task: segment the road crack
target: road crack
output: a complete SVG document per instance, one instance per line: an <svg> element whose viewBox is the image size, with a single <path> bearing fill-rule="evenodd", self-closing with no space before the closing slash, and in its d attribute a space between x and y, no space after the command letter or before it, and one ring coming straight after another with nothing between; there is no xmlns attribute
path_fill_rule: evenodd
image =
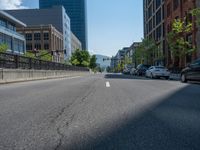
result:
<svg viewBox="0 0 200 150"><path fill-rule="evenodd" d="M65 107L64 106L61 110L56 116L53 120L53 122L57 122L55 121L59 119L57 118L59 118L64 114L66 109L72 106L75 102L79 101L80 102L85 102L85 101L90 95L96 91L95 88L90 88L89 92L87 92L80 100L80 97L75 99L74 101ZM61 132L61 128L64 128L60 126L56 128L56 131L59 137L58 142L58 143L55 148L54 150L59 150L62 145L63 140L64 136L65 135ZM73 121L75 117L75 115L80 111L77 111L73 113L69 119L64 125L67 129L69 126Z"/></svg>

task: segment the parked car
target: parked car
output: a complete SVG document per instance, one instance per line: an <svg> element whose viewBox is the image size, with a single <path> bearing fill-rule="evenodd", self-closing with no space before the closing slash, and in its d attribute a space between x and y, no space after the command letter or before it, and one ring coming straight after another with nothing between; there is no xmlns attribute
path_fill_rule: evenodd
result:
<svg viewBox="0 0 200 150"><path fill-rule="evenodd" d="M136 75L141 76L145 75L146 71L150 66L148 65L141 64L137 66L136 71Z"/></svg>
<svg viewBox="0 0 200 150"><path fill-rule="evenodd" d="M123 74L130 74L130 69L126 68L123 70Z"/></svg>
<svg viewBox="0 0 200 150"><path fill-rule="evenodd" d="M132 66L130 64L126 64L124 67L123 73L126 74L130 74L130 73Z"/></svg>
<svg viewBox="0 0 200 150"><path fill-rule="evenodd" d="M130 73L132 75L136 75L136 69L135 68L131 68Z"/></svg>
<svg viewBox="0 0 200 150"><path fill-rule="evenodd" d="M161 66L151 66L146 72L145 76L147 77L154 78L158 78L163 77L167 79L169 79L170 73L165 67Z"/></svg>
<svg viewBox="0 0 200 150"><path fill-rule="evenodd" d="M181 80L182 82L193 81L200 81L200 59L199 59L195 61L186 67L186 68L181 71Z"/></svg>

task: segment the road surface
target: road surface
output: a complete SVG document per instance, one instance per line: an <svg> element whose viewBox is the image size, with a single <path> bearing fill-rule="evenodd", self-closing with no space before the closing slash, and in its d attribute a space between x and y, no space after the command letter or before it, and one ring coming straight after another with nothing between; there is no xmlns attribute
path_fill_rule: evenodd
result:
<svg viewBox="0 0 200 150"><path fill-rule="evenodd" d="M99 74L72 78L28 82L2 85L0 85L0 150L130 150L200 150L200 84L184 84L177 81L155 80L126 76L118 74Z"/></svg>

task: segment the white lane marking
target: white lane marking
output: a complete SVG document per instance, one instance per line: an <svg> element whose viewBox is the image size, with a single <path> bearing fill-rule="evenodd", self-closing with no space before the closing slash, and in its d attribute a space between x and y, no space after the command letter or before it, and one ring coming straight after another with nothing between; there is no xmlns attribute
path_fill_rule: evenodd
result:
<svg viewBox="0 0 200 150"><path fill-rule="evenodd" d="M110 84L107 80L106 85L106 87L110 87Z"/></svg>

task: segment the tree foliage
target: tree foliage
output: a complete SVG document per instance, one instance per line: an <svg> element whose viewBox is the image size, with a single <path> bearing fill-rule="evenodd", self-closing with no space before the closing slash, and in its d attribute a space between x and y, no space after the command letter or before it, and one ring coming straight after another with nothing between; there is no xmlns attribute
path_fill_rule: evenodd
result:
<svg viewBox="0 0 200 150"><path fill-rule="evenodd" d="M196 17L197 21L197 23L200 27L200 8L195 8L197 9L194 9L191 11L192 15Z"/></svg>
<svg viewBox="0 0 200 150"><path fill-rule="evenodd" d="M31 51L26 51L26 54L25 52L24 56L32 58L40 59L46 61L52 61L52 56L50 52L46 50L40 50L36 53Z"/></svg>
<svg viewBox="0 0 200 150"><path fill-rule="evenodd" d="M132 63L131 59L126 55L125 54L124 63L129 65L133 64Z"/></svg>
<svg viewBox="0 0 200 150"><path fill-rule="evenodd" d="M8 49L8 45L4 43L3 43L1 44L0 45L0 52L6 52Z"/></svg>
<svg viewBox="0 0 200 150"><path fill-rule="evenodd" d="M155 57L153 56L157 56L159 55L155 55L159 52L158 49L159 51L157 44L156 46L156 42L152 39L144 38L146 39L143 39L141 43L136 49L134 53L134 57L133 58L136 63L137 64L144 63L148 64L153 65L154 61L155 61Z"/></svg>
<svg viewBox="0 0 200 150"><path fill-rule="evenodd" d="M192 43L191 43L185 39L185 35L191 32L192 28L192 23L189 23L187 24L183 21L179 19L175 19L172 24L172 31L168 33L167 37L168 43L173 59L177 58L181 60L184 55L184 57L188 54L192 53L195 49L196 48L192 47Z"/></svg>
<svg viewBox="0 0 200 150"><path fill-rule="evenodd" d="M70 60L71 64L77 66L85 67L89 67L90 63L90 56L89 52L85 50L81 50L77 49L72 55L72 56Z"/></svg>
<svg viewBox="0 0 200 150"><path fill-rule="evenodd" d="M92 55L92 57L90 59L90 65L89 66L91 69L95 69L97 67L96 60L96 55Z"/></svg>

